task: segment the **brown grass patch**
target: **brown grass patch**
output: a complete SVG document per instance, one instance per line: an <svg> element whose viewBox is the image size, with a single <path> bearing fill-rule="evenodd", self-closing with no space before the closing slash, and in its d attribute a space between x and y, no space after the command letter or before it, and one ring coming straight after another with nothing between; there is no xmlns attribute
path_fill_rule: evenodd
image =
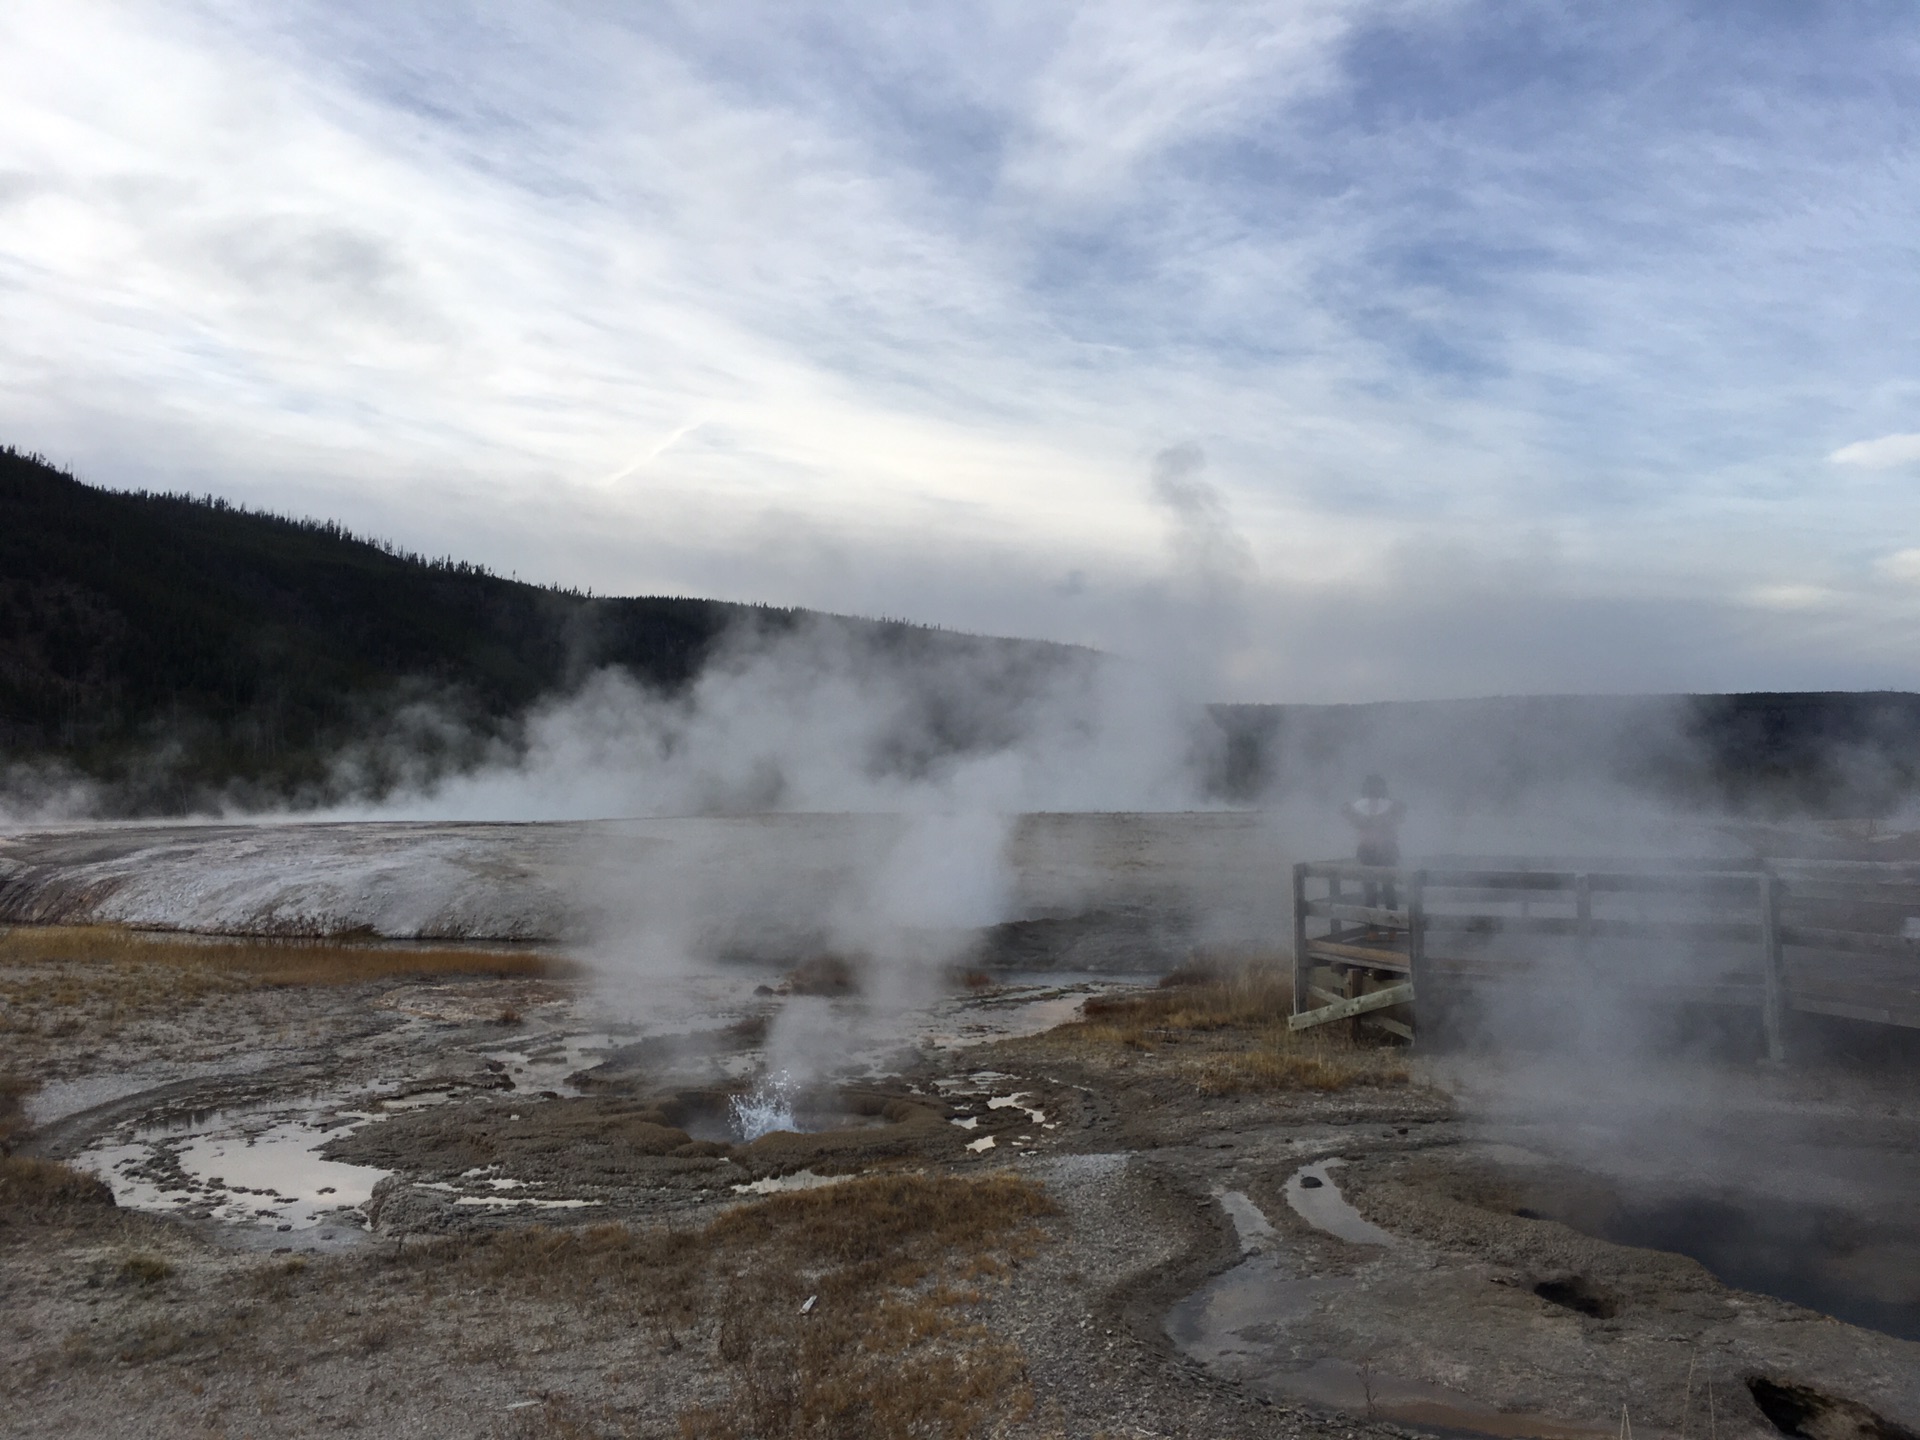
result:
<svg viewBox="0 0 1920 1440"><path fill-rule="evenodd" d="M1289 1049L1275 1044L1184 1060L1181 1069L1201 1093L1212 1096L1280 1091L1310 1090L1332 1092L1363 1084L1387 1086L1406 1084L1411 1076L1406 1066L1397 1062L1391 1049L1323 1041L1303 1042L1288 1036Z"/></svg>
<svg viewBox="0 0 1920 1440"><path fill-rule="evenodd" d="M1150 1057L1206 1095L1308 1090L1333 1091L1360 1084L1395 1085L1407 1083L1411 1075L1393 1047L1355 1041L1343 1025L1301 1035L1287 1027L1293 1001L1291 970L1270 961L1228 966L1202 961L1190 962L1164 979L1156 989L1090 999L1082 1009L1083 1019L1054 1029L1043 1040L1090 1057L1130 1055L1143 1060Z"/></svg>
<svg viewBox="0 0 1920 1440"><path fill-rule="evenodd" d="M689 1440L759 1440L829 1434L918 1435L962 1440L1024 1416L1033 1402L1020 1353L964 1315L978 1293L954 1288L951 1282L990 1271L998 1252L1020 1252L1034 1242L1032 1222L1054 1209L1036 1185L1005 1175L973 1180L901 1175L869 1178L737 1209L715 1220L706 1233L714 1244L785 1260L785 1265L757 1268L758 1282L731 1286L715 1343L732 1386L725 1400L684 1413L680 1432Z"/></svg>
<svg viewBox="0 0 1920 1440"><path fill-rule="evenodd" d="M53 1161L14 1155L0 1155L0 1217L17 1212L39 1212L81 1205L110 1206L114 1203L110 1188L97 1177Z"/></svg>
<svg viewBox="0 0 1920 1440"><path fill-rule="evenodd" d="M688 1351L715 1364L725 1393L682 1414L680 1432L690 1440L737 1440L826 1435L913 1435L962 1440L1021 1417L1032 1403L1021 1355L969 1317L978 1282L1029 1254L1042 1237L1036 1223L1055 1209L1043 1190L1005 1174L973 1178L891 1173L742 1204L694 1231L605 1225L564 1232L533 1227L416 1244L377 1263L405 1270L435 1306L543 1303L639 1325L660 1353ZM274 1298L327 1282L327 1268L275 1273Z"/></svg>
<svg viewBox="0 0 1920 1440"><path fill-rule="evenodd" d="M233 977L252 985L313 985L346 984L413 976L464 975L569 979L581 972L575 963L551 953L518 948L273 937L216 937L101 926L14 927L0 934L0 966L82 965L159 966L214 978Z"/></svg>
<svg viewBox="0 0 1920 1440"><path fill-rule="evenodd" d="M24 1109L25 1098L37 1087L34 1082L17 1075L0 1073L0 1153L6 1153L16 1139L24 1137L28 1129Z"/></svg>
<svg viewBox="0 0 1920 1440"><path fill-rule="evenodd" d="M60 1037L103 1022L109 1029L151 1013L208 997L270 987L341 985L424 976L473 976L569 978L581 972L575 963L549 952L477 946L359 942L337 939L228 938L133 930L115 926L20 926L0 932L0 1028Z"/></svg>
<svg viewBox="0 0 1920 1440"><path fill-rule="evenodd" d="M1291 972L1274 965L1250 965L1226 974L1212 973L1189 966L1173 973L1157 990L1088 999L1082 1010L1090 1037L1109 1038L1134 1048L1150 1042L1156 1034L1207 1032L1284 1024L1292 1006Z"/></svg>
<svg viewBox="0 0 1920 1440"><path fill-rule="evenodd" d="M116 1278L123 1284L151 1287L164 1281L174 1275L174 1266L162 1257L140 1251L126 1257L117 1269Z"/></svg>

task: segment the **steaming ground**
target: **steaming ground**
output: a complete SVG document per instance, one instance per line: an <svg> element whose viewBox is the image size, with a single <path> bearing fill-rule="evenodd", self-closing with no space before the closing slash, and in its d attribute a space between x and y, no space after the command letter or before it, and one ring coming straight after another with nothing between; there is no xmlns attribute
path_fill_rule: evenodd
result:
<svg viewBox="0 0 1920 1440"><path fill-rule="evenodd" d="M1405 1427L1554 1438L1619 1433L1622 1406L1642 1435L1888 1437L1920 1428L1920 1350L1886 1309L1849 1322L1723 1279L1646 1238L1656 1220L1747 1230L1809 1251L1846 1295L1910 1303L1920 1264L1920 1114L1908 1070L1757 1069L1741 1055L1642 1066L1632 1079L1547 1062L1288 1046L1273 982L1154 989L1154 980L1210 941L1202 916L1274 905L1285 856L1250 815L1029 816L1004 834L870 817L792 816L580 826L115 827L10 837L3 897L14 916L391 936L392 972L341 984L150 980L133 958L92 962L7 961L7 1066L35 1079L24 1153L107 1176L121 1203L9 1174L0 1202L0 1434L789 1434L824 1392L920 1405L917 1433L1148 1436L1405 1434ZM407 974L433 937L493 940L503 974ZM868 879L949 885L947 927L903 924ZM960 946L967 916L991 901L995 922ZM1005 845L1005 873L981 875L979 847ZM742 1104L798 1130L735 1125Z"/></svg>
<svg viewBox="0 0 1920 1440"><path fill-rule="evenodd" d="M873 890L890 895L908 929L949 929L970 945L977 930L994 926L1007 956L1095 968L1154 967L1183 942L1256 942L1283 926L1288 856L1257 814L1218 811L1158 814L1044 814L1016 817L793 814L525 824L398 822L72 825L0 834L0 923L104 923L205 933L305 936L362 933L403 940L604 940L608 968L702 965L727 952L865 937L830 932L875 923ZM679 953L634 954L634 937L680 946ZM1234 916L1235 933L1218 932L1218 916Z"/></svg>

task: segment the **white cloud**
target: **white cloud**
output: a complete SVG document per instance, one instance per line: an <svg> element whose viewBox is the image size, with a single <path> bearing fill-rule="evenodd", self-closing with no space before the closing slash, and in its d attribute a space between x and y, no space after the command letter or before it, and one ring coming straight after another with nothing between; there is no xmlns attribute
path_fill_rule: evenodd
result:
<svg viewBox="0 0 1920 1440"><path fill-rule="evenodd" d="M1788 612L1807 612L1824 610L1833 605L1839 597L1832 589L1824 586L1802 583L1782 583L1755 587L1747 592L1748 603L1760 609Z"/></svg>
<svg viewBox="0 0 1920 1440"><path fill-rule="evenodd" d="M1895 433L1872 440L1855 442L1834 450L1827 458L1833 463L1855 466L1871 470L1885 470L1920 462L1920 433Z"/></svg>
<svg viewBox="0 0 1920 1440"><path fill-rule="evenodd" d="M1882 558L1877 564L1878 571L1888 578L1904 584L1920 585L1920 548L1908 548L1893 553Z"/></svg>
<svg viewBox="0 0 1920 1440"><path fill-rule="evenodd" d="M1136 598L1170 582L1147 476L1154 453L1195 439L1272 601L1235 669L1272 687L1391 694L1404 666L1329 671L1292 627L1346 605L1466 606L1484 574L1509 575L1499 606L1559 615L1569 595L1642 624L1642 606L1809 609L1805 586L1751 590L1754 574L1826 573L1905 523L1911 497L1866 473L1842 487L1803 462L1819 433L1891 431L1914 407L1904 338L1920 315L1905 239L1920 220L1920 168L1889 86L1825 87L1762 71L1789 53L1807 74L1906 65L1898 49L1839 37L1830 53L1781 44L1760 19L1662 26L1673 73L1648 73L1631 27L1515 27L1474 0L1333 0L1226 7L1148 0L1061 11L983 1L851 17L828 4L534 4L466 16L365 4L25 0L0 10L0 439L72 460L93 480L211 488L255 503L328 510L416 547L605 590L677 589L873 610L1121 645L1139 628ZM1578 681L1545 643L1492 655L1436 633L1419 687L1443 686L1449 664L1509 689ZM1891 434L1832 455L1867 472L1920 458L1920 438ZM1576 42L1593 73L1527 61L1526 45ZM1406 554L1450 557L1402 585ZM1661 684L1685 674L1679 650L1659 660Z"/></svg>

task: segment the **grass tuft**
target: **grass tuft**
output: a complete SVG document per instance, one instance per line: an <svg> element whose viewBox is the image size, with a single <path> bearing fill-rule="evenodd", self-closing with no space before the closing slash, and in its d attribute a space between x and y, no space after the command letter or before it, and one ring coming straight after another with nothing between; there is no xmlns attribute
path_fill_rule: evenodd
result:
<svg viewBox="0 0 1920 1440"><path fill-rule="evenodd" d="M162 1257L143 1252L128 1256L119 1266L117 1274L120 1282L147 1287L156 1285L171 1277L174 1272L174 1266Z"/></svg>
<svg viewBox="0 0 1920 1440"><path fill-rule="evenodd" d="M24 1138L28 1131L24 1107L26 1097L38 1086L26 1077L8 1073L0 1073L0 1154L7 1153L18 1140Z"/></svg>
<svg viewBox="0 0 1920 1440"><path fill-rule="evenodd" d="M0 1216L12 1213L54 1210L77 1205L114 1205L111 1189L97 1177L53 1161L14 1155L0 1155Z"/></svg>
<svg viewBox="0 0 1920 1440"><path fill-rule="evenodd" d="M1121 1043L1136 1046L1156 1032L1200 1033L1284 1023L1292 1008L1291 972L1274 965L1251 965L1229 973L1211 973L1185 966L1155 990L1088 999L1082 1011L1088 1025L1112 1032Z"/></svg>
<svg viewBox="0 0 1920 1440"><path fill-rule="evenodd" d="M1043 1040L1087 1057L1129 1055L1140 1060L1152 1056L1160 1067L1209 1096L1302 1090L1335 1091L1358 1085L1398 1085L1408 1083L1411 1074L1391 1047L1358 1043L1343 1032L1294 1033L1287 1024L1293 1001L1290 969L1270 960L1231 967L1196 960L1167 976L1156 989L1092 998L1082 1008L1083 1019L1054 1029Z"/></svg>

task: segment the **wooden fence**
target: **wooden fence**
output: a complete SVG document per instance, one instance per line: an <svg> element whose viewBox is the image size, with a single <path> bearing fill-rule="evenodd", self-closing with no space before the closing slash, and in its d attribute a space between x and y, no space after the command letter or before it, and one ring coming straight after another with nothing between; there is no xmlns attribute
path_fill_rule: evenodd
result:
<svg viewBox="0 0 1920 1440"><path fill-rule="evenodd" d="M1788 1013L1796 1011L1920 1029L1920 866L1778 859L1747 869L1678 859L1656 863L1431 862L1419 868L1370 867L1348 862L1309 862L1293 868L1295 1029L1346 1019L1412 1039L1416 995L1464 992L1472 987L1614 983L1645 988L1648 1003L1745 1005L1758 1010L1769 1057L1784 1059Z"/></svg>

